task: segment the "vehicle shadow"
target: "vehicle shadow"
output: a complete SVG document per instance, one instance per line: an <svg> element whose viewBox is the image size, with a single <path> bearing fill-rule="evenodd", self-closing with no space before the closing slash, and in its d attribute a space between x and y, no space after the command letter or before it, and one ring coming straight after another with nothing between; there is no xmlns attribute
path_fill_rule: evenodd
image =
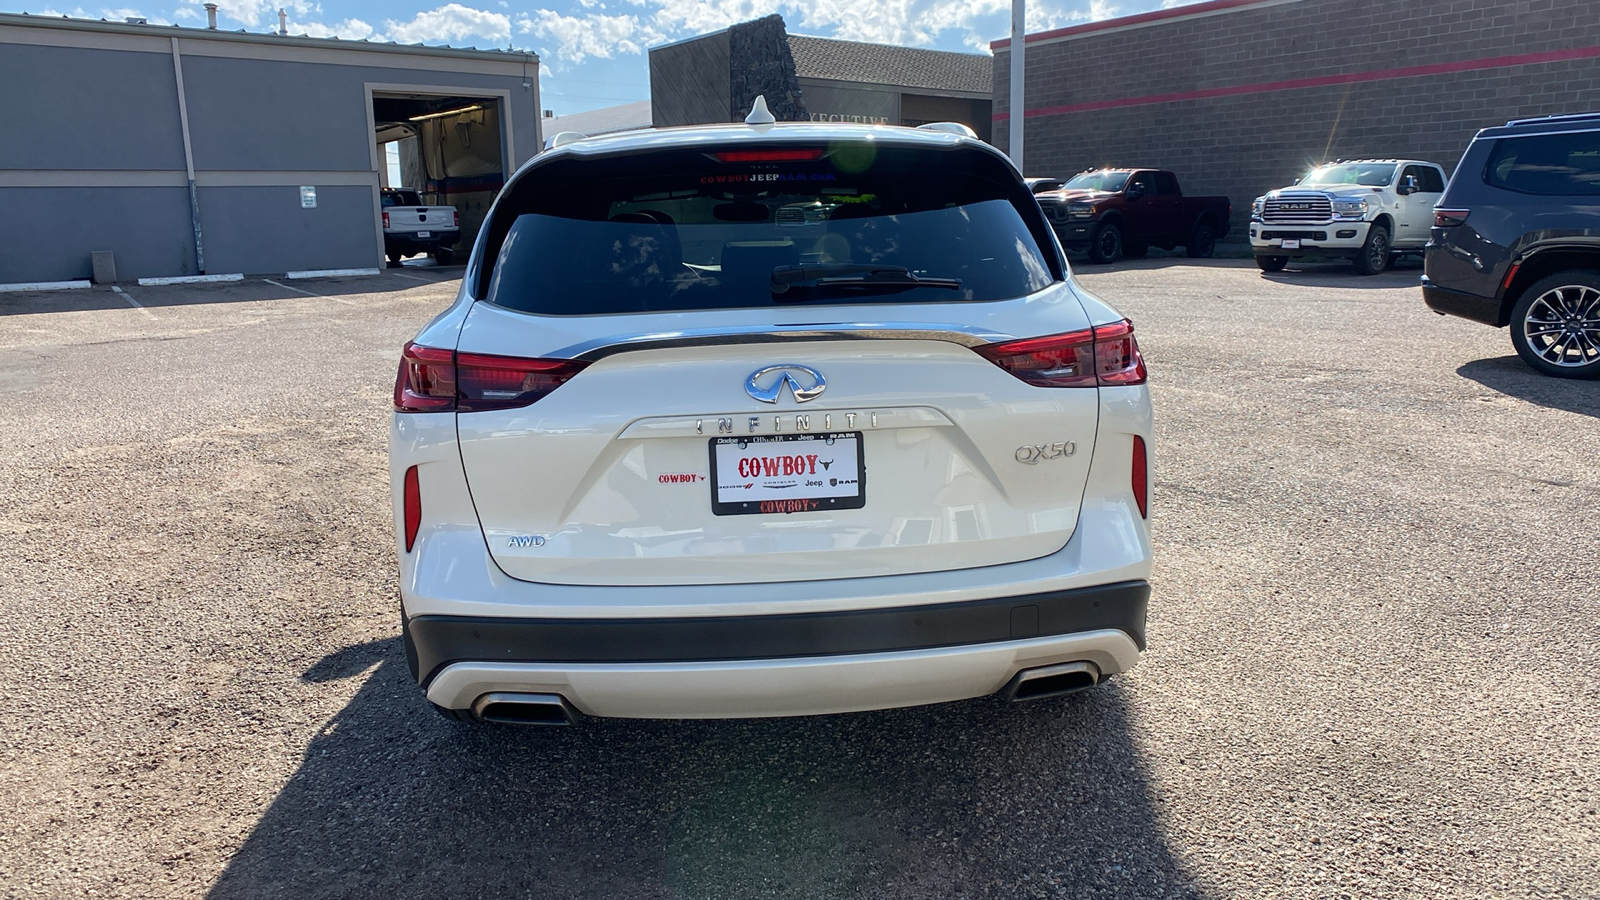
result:
<svg viewBox="0 0 1600 900"><path fill-rule="evenodd" d="M1537 373L1515 354L1496 358L1476 360L1462 365L1456 370L1459 375L1500 393L1547 407L1600 418L1600 382L1549 377Z"/></svg>
<svg viewBox="0 0 1600 900"><path fill-rule="evenodd" d="M311 296L332 297L379 294L410 290L430 284L455 283L462 277L463 267L407 266L380 270L378 275L337 278L290 280L281 275L249 276L242 281L158 286L118 285L124 293L117 293L110 285L68 290L0 293L0 316L130 309L129 298L141 306L157 309L165 307L272 301Z"/></svg>
<svg viewBox="0 0 1600 900"><path fill-rule="evenodd" d="M1407 257L1393 263L1381 273L1369 276L1357 274L1350 263L1343 261L1326 261L1292 260L1283 271L1275 273L1261 272L1261 278L1288 286L1320 288L1353 289L1391 289L1400 287L1417 289L1417 298L1420 304L1420 277L1423 271L1423 264L1420 258Z"/></svg>
<svg viewBox="0 0 1600 900"><path fill-rule="evenodd" d="M1084 695L1012 706L986 700L868 714L748 721L586 721L573 728L527 729L462 725L434 716L409 678L397 638L341 649L304 674L309 681L366 676L354 698L312 741L300 766L209 892L211 898L601 897L612 898L1073 896L1204 897L1167 846L1138 751L1126 698L1115 680Z"/></svg>

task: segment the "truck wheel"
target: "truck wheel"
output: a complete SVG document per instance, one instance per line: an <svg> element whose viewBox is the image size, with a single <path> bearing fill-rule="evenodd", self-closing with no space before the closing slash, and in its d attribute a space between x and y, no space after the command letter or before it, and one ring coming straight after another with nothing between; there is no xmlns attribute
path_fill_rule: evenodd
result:
<svg viewBox="0 0 1600 900"><path fill-rule="evenodd" d="M1600 379L1600 270L1567 270L1544 278L1525 290L1512 309L1510 330L1513 344L1518 353L1530 367L1547 376L1577 379Z"/></svg>
<svg viewBox="0 0 1600 900"><path fill-rule="evenodd" d="M1282 271L1290 258L1286 256L1256 256L1255 258L1258 266L1263 272L1274 273Z"/></svg>
<svg viewBox="0 0 1600 900"><path fill-rule="evenodd" d="M448 249L440 249L432 252L431 254L437 265L446 266L453 264L454 252Z"/></svg>
<svg viewBox="0 0 1600 900"><path fill-rule="evenodd" d="M400 266L403 258L401 254L397 252L391 252L386 254L390 266Z"/></svg>
<svg viewBox="0 0 1600 900"><path fill-rule="evenodd" d="M1120 229L1115 223L1101 223L1090 242L1089 251L1089 259L1096 264L1110 264L1122 256L1122 237Z"/></svg>
<svg viewBox="0 0 1600 900"><path fill-rule="evenodd" d="M1216 228L1209 222L1202 222L1196 225L1185 247L1187 256L1191 258L1210 258L1214 255L1216 240Z"/></svg>
<svg viewBox="0 0 1600 900"><path fill-rule="evenodd" d="M1123 257L1132 259L1145 258L1149 249L1149 245L1142 243L1129 243L1124 245L1122 252Z"/></svg>
<svg viewBox="0 0 1600 900"><path fill-rule="evenodd" d="M1390 235L1387 227L1376 223L1370 230L1366 241L1354 260L1355 270L1360 275L1373 275L1384 271L1389 262L1390 248Z"/></svg>

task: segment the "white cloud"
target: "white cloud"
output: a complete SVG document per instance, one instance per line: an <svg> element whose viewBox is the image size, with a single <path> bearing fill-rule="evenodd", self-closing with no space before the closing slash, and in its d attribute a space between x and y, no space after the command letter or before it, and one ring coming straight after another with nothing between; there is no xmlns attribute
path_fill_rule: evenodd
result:
<svg viewBox="0 0 1600 900"><path fill-rule="evenodd" d="M459 41L471 37L485 38L496 44L507 42L511 36L511 20L508 15L471 8L453 2L434 9L417 13L409 23L386 19L384 26L388 39L404 43L417 43Z"/></svg>
<svg viewBox="0 0 1600 900"><path fill-rule="evenodd" d="M640 55L646 46L666 41L666 36L634 15L609 15L594 13L578 16L566 16L549 9L541 9L518 18L518 31L551 42L552 48L539 47L542 56L553 56L552 64L562 67L579 64L587 57L611 58L615 55Z"/></svg>
<svg viewBox="0 0 1600 900"><path fill-rule="evenodd" d="M322 38L335 37L346 40L361 40L373 37L375 33L374 27L359 19L351 18L331 24L318 22L299 22L291 20L288 26L289 33L293 35L303 34L312 37Z"/></svg>

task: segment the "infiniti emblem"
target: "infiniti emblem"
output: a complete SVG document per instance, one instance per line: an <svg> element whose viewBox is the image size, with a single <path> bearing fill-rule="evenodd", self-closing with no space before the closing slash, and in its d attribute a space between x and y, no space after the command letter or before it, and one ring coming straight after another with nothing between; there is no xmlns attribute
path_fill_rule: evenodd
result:
<svg viewBox="0 0 1600 900"><path fill-rule="evenodd" d="M765 367L751 374L746 381L745 389L750 396L761 402L776 404L786 383L797 402L807 402L821 395L826 390L826 381L820 373L810 367L794 364L785 364ZM774 373L781 373L775 378L769 378ZM770 382L764 388L762 382Z"/></svg>

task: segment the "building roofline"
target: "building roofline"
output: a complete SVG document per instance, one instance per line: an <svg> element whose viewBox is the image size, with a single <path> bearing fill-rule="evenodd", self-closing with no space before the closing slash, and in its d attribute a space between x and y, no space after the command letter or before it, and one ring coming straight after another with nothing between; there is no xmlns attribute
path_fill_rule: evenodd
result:
<svg viewBox="0 0 1600 900"><path fill-rule="evenodd" d="M1074 26L1025 35L1026 44L1060 41L1092 36L1102 33L1126 30L1178 21L1294 2L1300 0L1211 0L1203 2L1127 16L1101 20ZM990 42L991 52L1009 48L1011 40L1007 38Z"/></svg>
<svg viewBox="0 0 1600 900"><path fill-rule="evenodd" d="M984 58L987 54L955 51L872 42L847 40L839 38L790 32L787 36L791 38L798 38L874 48L890 48L924 54L932 54L959 57L965 59Z"/></svg>
<svg viewBox="0 0 1600 900"><path fill-rule="evenodd" d="M96 33L109 33L161 38L178 37L187 40L205 40L307 48L319 50L352 50L404 55L489 60L510 63L539 63L538 55L530 50L489 50L473 48L436 47L419 44L406 44L277 34L168 25L134 24L99 20L11 13L0 13L0 26L14 26Z"/></svg>

